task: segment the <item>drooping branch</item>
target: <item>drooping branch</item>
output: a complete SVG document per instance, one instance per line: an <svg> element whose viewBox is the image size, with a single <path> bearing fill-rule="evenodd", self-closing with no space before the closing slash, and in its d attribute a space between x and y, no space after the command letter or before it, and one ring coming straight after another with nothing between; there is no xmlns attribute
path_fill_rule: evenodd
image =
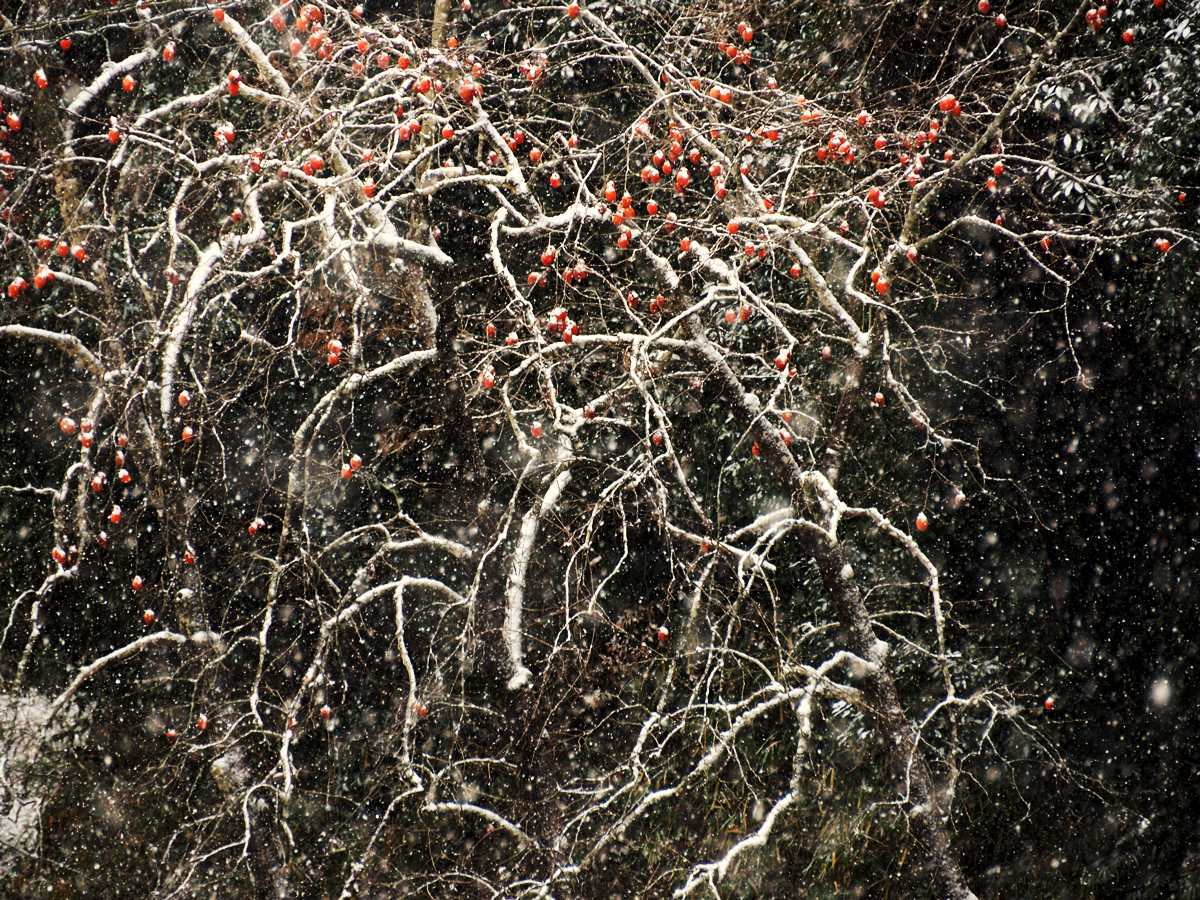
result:
<svg viewBox="0 0 1200 900"><path fill-rule="evenodd" d="M0 337L8 337L42 343L56 348L77 360L86 370L99 379L104 379L106 371L99 358L83 344L81 340L73 335L16 324L0 326Z"/></svg>
<svg viewBox="0 0 1200 900"><path fill-rule="evenodd" d="M560 463L559 470L550 482L544 493L528 510L522 521L516 546L511 557L505 599L505 611L502 629L502 635L512 673L507 683L508 689L514 691L529 686L533 673L524 663L522 617L528 573L540 525L544 519L552 514L571 479L570 462L566 460Z"/></svg>
<svg viewBox="0 0 1200 900"><path fill-rule="evenodd" d="M45 724L47 728L84 683L111 664L124 660L150 647L164 643L182 644L189 640L186 636L168 631L159 631L139 638L95 660L82 668L70 684L52 702Z"/></svg>
<svg viewBox="0 0 1200 900"><path fill-rule="evenodd" d="M75 125L86 109L108 85L153 58L154 52L150 47L129 55L120 61L108 61L102 65L100 73L89 83L82 88L65 109L64 145L69 146L72 142Z"/></svg>

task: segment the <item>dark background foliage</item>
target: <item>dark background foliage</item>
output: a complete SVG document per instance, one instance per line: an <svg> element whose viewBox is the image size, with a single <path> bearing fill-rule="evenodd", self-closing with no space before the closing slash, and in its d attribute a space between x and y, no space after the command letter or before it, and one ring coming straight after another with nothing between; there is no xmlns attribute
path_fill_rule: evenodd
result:
<svg viewBox="0 0 1200 900"><path fill-rule="evenodd" d="M1044 101L1017 117L1008 149L1016 154L1056 133L1064 164L1117 185L1162 184L1163 203L1129 221L1129 240L1091 255L1074 245L1061 249L1089 272L1066 300L1002 245L962 241L933 262L946 317L974 333L972 347L953 350L956 370L987 393L913 373L913 386L939 423L979 444L985 479L963 459L934 456L902 411L863 414L852 423L844 484L899 520L962 487L969 499L957 515L941 517L925 548L945 574L956 621L953 639L982 677L1009 684L1038 728L1035 735L1001 724L993 737L1005 762L975 760L952 824L969 882L985 896L1191 896L1200 889L1193 809L1197 802L1197 496L1196 249L1181 245L1165 263L1149 250L1152 226L1195 227L1200 187L1193 13L1178 3L1156 18L1144 4L1115 4L1105 50L1084 34L1045 73ZM462 749L508 761L474 786L543 837L562 826L550 794L560 779L604 762L634 738L667 662L648 635L681 606L675 575L690 568L650 516L629 524L639 557L610 588L610 617L541 675L562 700L504 690L493 605L480 660L462 681L478 706L456 711L454 728L422 723L416 737L430 757L451 759ZM194 661L143 656L88 698L88 737L47 764L42 854L17 860L8 896L147 896L181 818L198 821L219 802L202 753L163 752L162 727L195 718L199 696L223 692ZM280 343L289 325L279 283L265 282L241 309L214 315L207 356L195 354L226 405L210 409L209 427L254 444L254 464L227 471L217 453L198 454L171 473L202 486L191 529L199 556L221 562L205 572L215 621L245 632L267 589L245 520L279 520L284 458L306 408L335 382L313 353L298 373L287 360L262 370L234 342L242 321L267 323L262 337ZM837 105L909 108L953 57L982 58L996 40L967 2L909 4L629 4L648 44L666 19L685 21L698 39L752 19L781 82L822 74ZM295 832L294 882L303 896L335 895L401 777L393 738L405 714L386 607L341 635L333 678L338 730L305 729L294 749L304 788L289 819ZM499 418L478 421L479 450L448 428L441 392L448 375L435 370L363 393L339 435L325 434L326 458L370 450L379 459L317 528L329 535L371 521L397 498L427 526L464 536L494 528L501 509L481 507L482 496L507 497L516 480ZM900 823L867 807L886 794L877 739L848 711L822 712L809 798L730 896L886 896L923 896L928 890ZM165 585L162 525L139 499L137 468L126 537L51 595L28 683L53 696L70 670L144 633L125 587L132 571ZM26 344L0 347L0 482L54 484L73 454L54 429L61 407L78 409L85 396L60 356ZM613 850L603 878L576 885L580 896L663 896L695 854L675 844L679 833L747 827L749 797L709 784L686 806L659 813ZM521 855L508 836L471 823L421 817L385 832L376 851L376 882L400 893L417 892L414 869L501 871ZM454 265L437 304L468 355L493 312L479 193L466 188L438 196L431 213ZM678 393L674 440L701 469L737 455L748 460L699 485L707 502L744 512L766 491L718 384ZM22 23L21 38L35 46L0 65L5 83L24 84L33 60L76 78L130 49L118 7L91 5L75 14L73 53L59 61L49 45L66 29ZM7 601L45 576L49 524L43 500L0 495L0 595ZM819 620L830 615L806 559L780 552L779 596L738 607L741 647L762 648L773 619ZM1087 198L1052 176L995 194L962 195L955 203L1030 224L1071 223ZM595 61L561 102L597 110L578 117L579 133L596 143L629 123L618 80ZM278 638L283 648L312 643L319 620L311 570L286 575ZM166 97L227 66L201 24L152 88ZM753 791L769 797L786 785L793 750L767 726L749 738ZM570 552L550 525L528 616L548 618ZM88 343L104 329L48 303L1 313L3 320L72 330ZM458 33L492 50L528 37L488 25L508 4L479 2ZM613 453L581 471L574 488L585 496L638 448L640 435L612 429ZM416 607L410 654L429 658L457 625ZM1069 4L1003 4L1011 21L1045 32L1074 11ZM335 285L303 330L317 347L345 314ZM382 306L372 338L380 354L407 350L404 327ZM33 235L55 218L47 187L43 203L24 201L20 230ZM242 684L258 662L255 646L232 649L225 682ZM799 365L824 409L839 401L813 358ZM367 4L368 17L423 17L428 4ZM1084 115L1083 72L1105 86L1107 107ZM11 678L24 640L0 646L0 673ZM845 178L816 175L811 186L822 198L847 189ZM308 664L281 651L270 663L281 680ZM937 680L920 659L907 659L905 675L919 685ZM240 839L240 821L213 823L215 844ZM554 632L546 626L531 643L531 658L545 661ZM1139 40L1130 51L1115 45L1117 32L1136 23ZM227 214L219 191L195 221ZM266 737L247 746L265 762L276 748ZM29 147L52 147L55 138L30 127ZM165 589L135 603L169 608ZM609 558L621 550L600 536L595 553ZM587 397L587 365L578 369L578 403ZM0 271L25 265L8 247ZM610 514L597 530L617 533ZM85 126L101 132L104 112Z"/></svg>

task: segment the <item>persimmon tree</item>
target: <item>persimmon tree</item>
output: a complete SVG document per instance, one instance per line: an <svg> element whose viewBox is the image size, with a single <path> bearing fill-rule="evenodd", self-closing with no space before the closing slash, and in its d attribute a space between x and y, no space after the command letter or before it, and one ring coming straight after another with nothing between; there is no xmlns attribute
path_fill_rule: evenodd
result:
<svg viewBox="0 0 1200 900"><path fill-rule="evenodd" d="M65 878L77 859L70 815L116 757L140 837L119 852L127 884L158 896L472 893L503 896L777 894L819 859L831 884L863 877L854 835L884 834L874 873L940 897L967 897L988 859L961 860L963 818L1015 758L1061 763L1043 727L1050 689L1011 683L984 636L996 623L947 564L939 534L1010 486L987 462L978 415L1019 401L1005 386L1006 353L1028 331L1051 332L1081 388L1090 376L1074 356L1099 259L1118 252L1164 268L1195 250L1186 191L1159 171L1110 174L1046 122L1054 97L1088 104L1089 115L1152 131L1154 108L1111 109L1104 76L1134 66L1143 41L1186 41L1171 10L1062 4L630 4L202 4L121 1L64 13L35 2L0 24L11 47L3 83L3 366L13 386L6 427L24 434L0 490L9 515L30 523L13 575L1 644L5 698L43 704L20 720L38 736L8 790L43 802L41 842L16 862L28 884Z"/></svg>

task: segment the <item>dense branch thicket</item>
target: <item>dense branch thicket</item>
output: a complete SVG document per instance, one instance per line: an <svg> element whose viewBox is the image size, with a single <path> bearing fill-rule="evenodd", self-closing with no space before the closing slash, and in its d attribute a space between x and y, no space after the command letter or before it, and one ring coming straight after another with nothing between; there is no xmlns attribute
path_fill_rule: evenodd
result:
<svg viewBox="0 0 1200 900"><path fill-rule="evenodd" d="M129 896L790 896L794 890L950 897L1021 894L1032 869L987 831L1044 815L1039 796L1056 790L1103 802L1103 787L1070 766L1051 730L1055 688L1020 649L1030 571L1012 568L980 588L971 561L1014 518L1053 529L1011 459L1030 384L1051 379L1083 397L1095 384L1086 349L1115 319L1118 282L1184 286L1195 254L1195 142L1190 19L1168 5L728 3L209 4L116 0L66 12L32 1L4 20L2 171L4 432L13 451L0 470L6 549L0 687L5 705L4 803L14 805L2 862L25 893L83 890L99 859Z"/></svg>

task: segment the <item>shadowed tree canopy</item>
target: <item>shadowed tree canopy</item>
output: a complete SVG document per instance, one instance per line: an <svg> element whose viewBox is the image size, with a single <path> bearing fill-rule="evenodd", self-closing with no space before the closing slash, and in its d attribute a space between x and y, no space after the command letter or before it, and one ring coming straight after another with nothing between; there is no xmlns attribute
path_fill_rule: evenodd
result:
<svg viewBox="0 0 1200 900"><path fill-rule="evenodd" d="M1198 132L1194 11L1177 0L1099 5L1050 2L609 2L237 3L22 0L0 18L0 439L0 874L13 896L952 897L1187 895L1200 887L1189 809L1195 798L1196 394Z"/></svg>

